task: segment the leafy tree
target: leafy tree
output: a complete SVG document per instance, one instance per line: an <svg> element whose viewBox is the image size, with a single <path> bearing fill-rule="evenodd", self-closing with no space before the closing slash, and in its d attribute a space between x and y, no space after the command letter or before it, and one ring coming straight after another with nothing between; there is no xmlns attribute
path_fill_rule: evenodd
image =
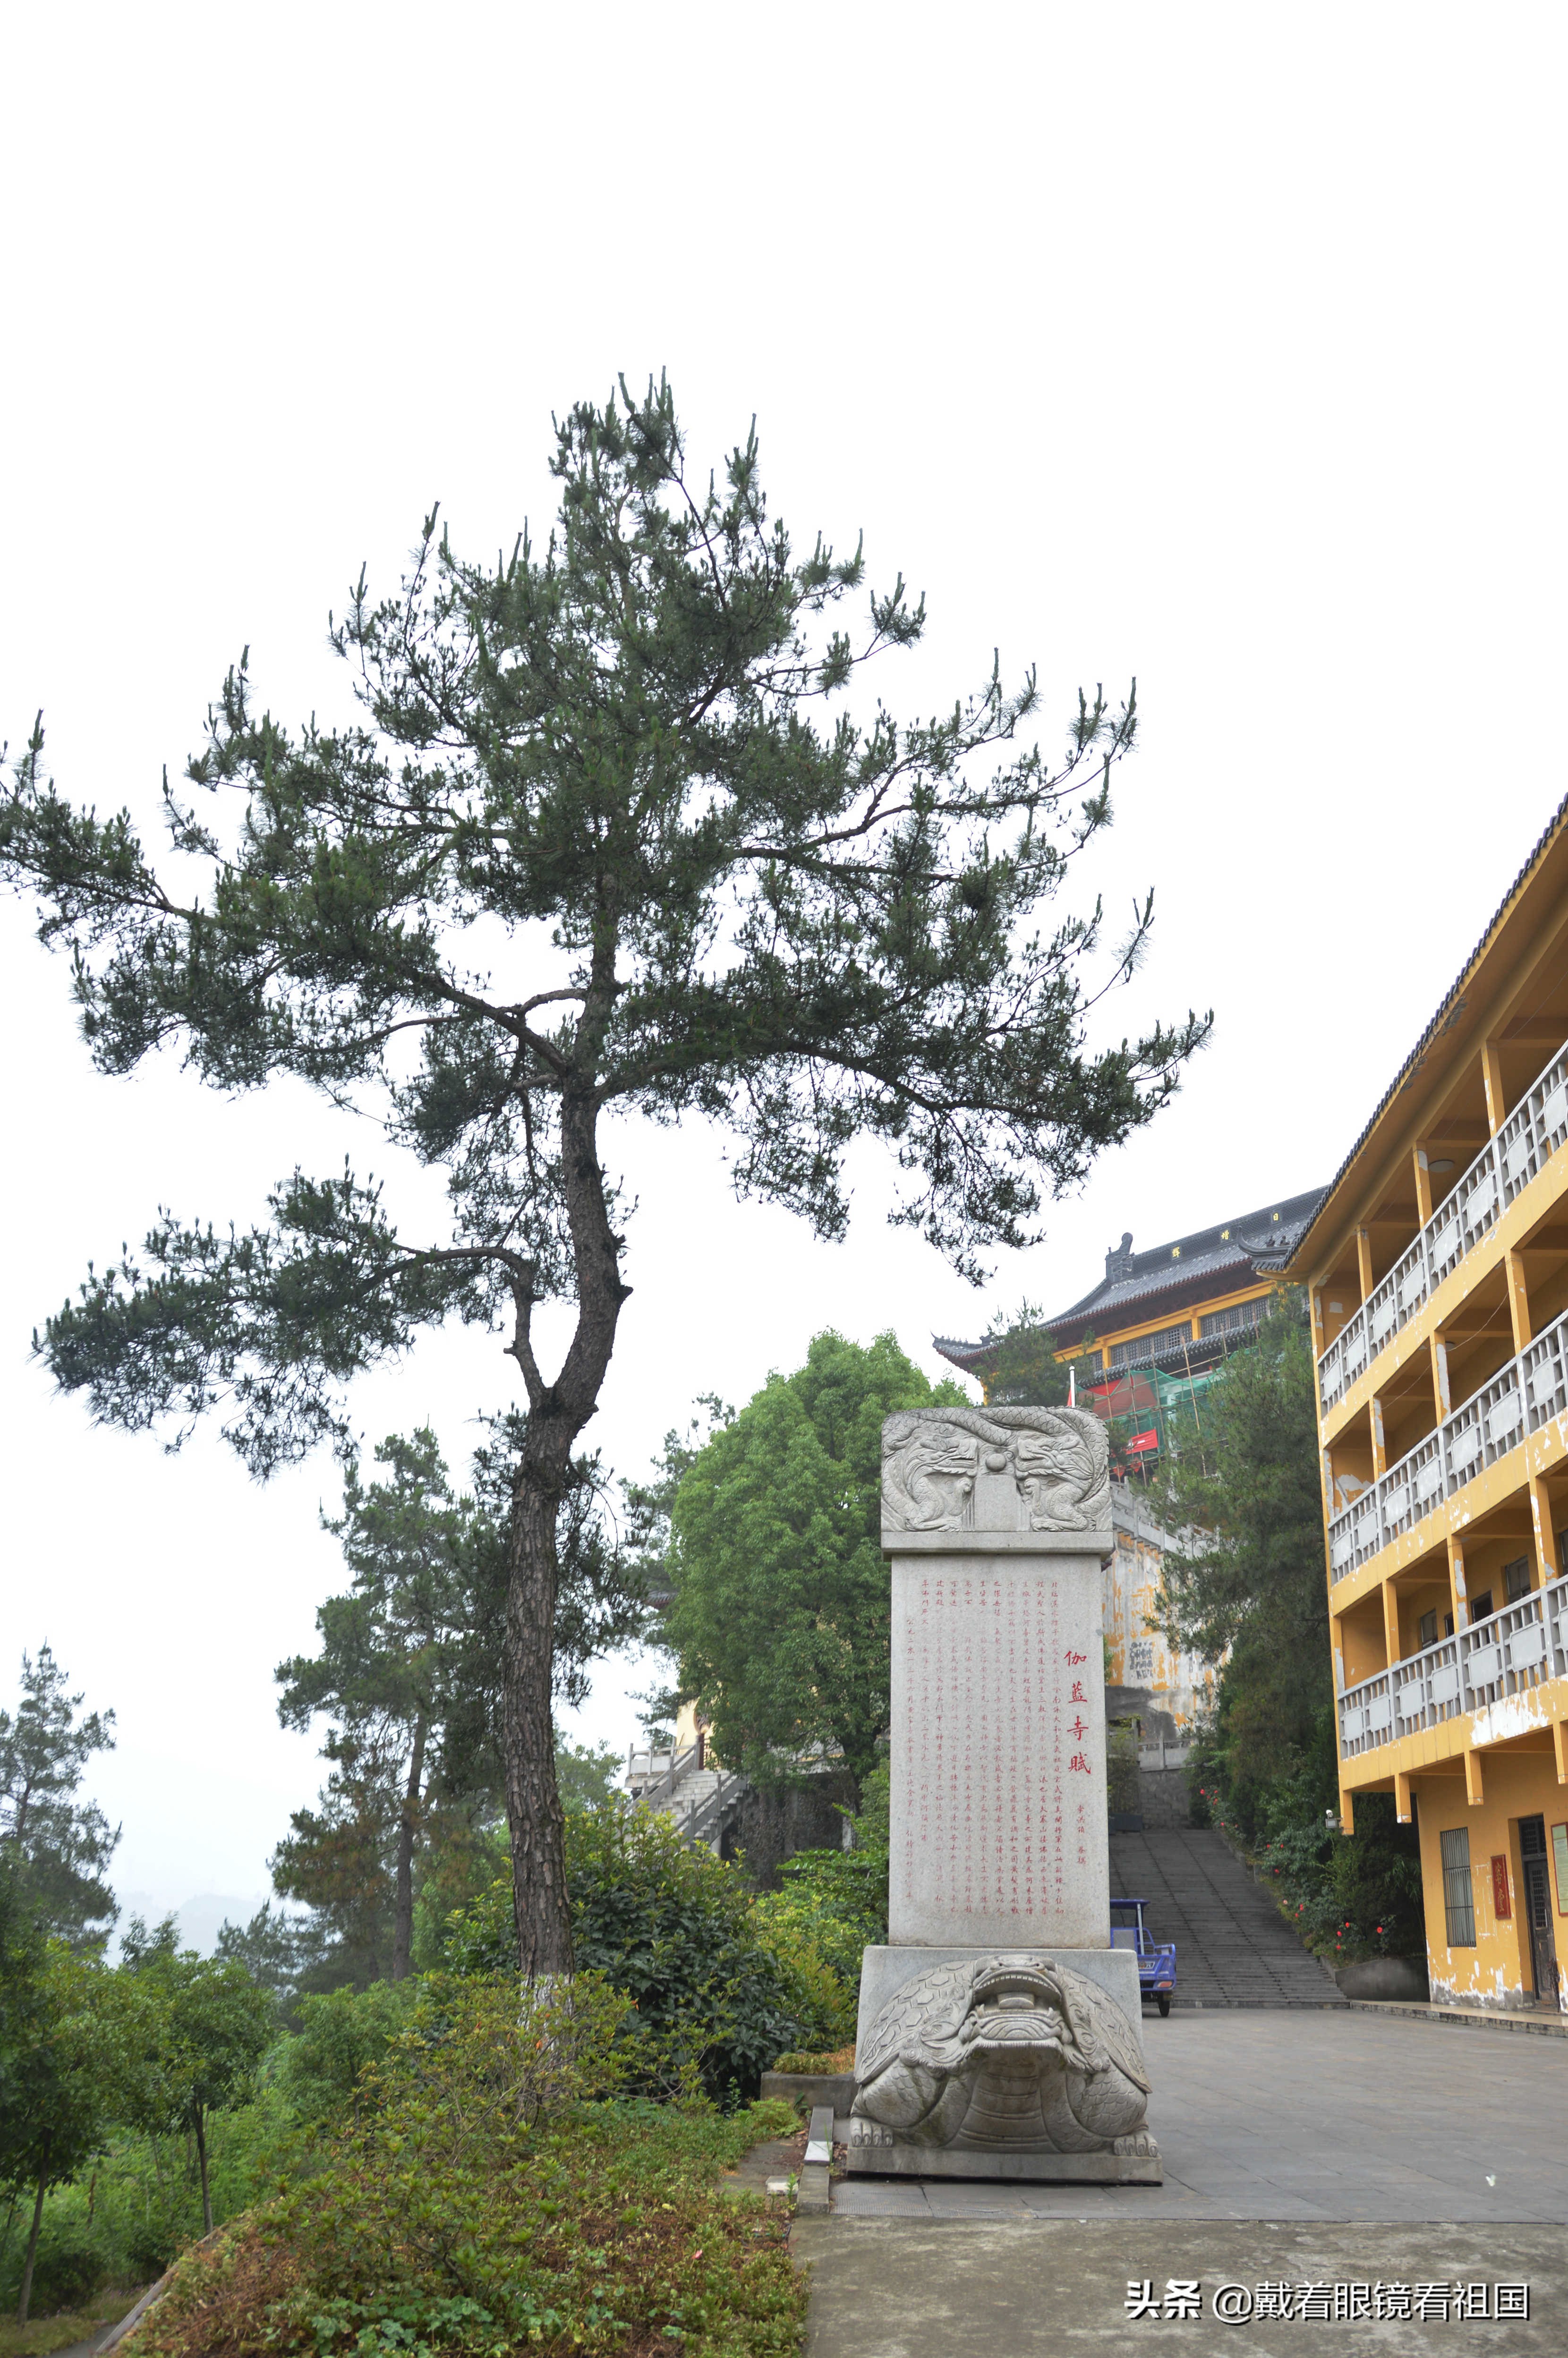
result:
<svg viewBox="0 0 1568 2358"><path fill-rule="evenodd" d="M22 1656L21 1698L15 1714L0 1711L0 1862L49 1930L78 1945L102 1945L119 1909L103 1876L120 1837L97 1806L75 1801L86 1761L96 1751L114 1747L114 1712L75 1716L84 1697L66 1693L67 1677L45 1643L35 1659Z"/></svg>
<svg viewBox="0 0 1568 2358"><path fill-rule="evenodd" d="M193 2136L198 2159L205 2233L213 2229L207 2133L210 2114L242 2103L252 2093L258 2062L276 2034L273 2001L239 1962L176 1950L174 1920L167 1918L150 1935L136 1919L133 1937L123 1942L120 1975L147 2005L142 2040L142 2071L128 2100L122 2099L121 2117L147 2131L180 2129Z"/></svg>
<svg viewBox="0 0 1568 2358"><path fill-rule="evenodd" d="M1055 1358L1055 1345L1038 1307L1023 1300L1014 1314L997 1314L982 1338L988 1356L980 1370L987 1401L1005 1405L1055 1406L1067 1402L1069 1385L1069 1368Z"/></svg>
<svg viewBox="0 0 1568 2358"><path fill-rule="evenodd" d="M463 1852L500 1808L503 1782L498 1743L506 1591L506 1517L513 1436L503 1427L477 1455L475 1494L457 1495L431 1430L387 1437L374 1454L387 1478L364 1484L354 1463L347 1468L342 1516L324 1520L341 1541L353 1585L318 1610L320 1652L279 1665L283 1724L303 1729L319 1714L333 1719L323 1751L334 1766L318 1809L298 1811L273 1864L278 1889L326 1912L339 1938L339 1963L362 1983L385 1971L396 1981L411 1970L418 1860L452 1846ZM587 1663L598 1653L641 1635L647 1613L634 1574L605 1531L597 1460L579 1458L562 1507L554 1654L557 1693L577 1701L585 1691Z"/></svg>
<svg viewBox="0 0 1568 2358"><path fill-rule="evenodd" d="M259 1986L271 1992L280 2007L286 2007L297 1996L303 1978L319 1968L329 1945L330 1932L316 1913L292 1914L265 1901L243 1927L225 1920L219 1930L214 1954L222 1961L238 1963Z"/></svg>
<svg viewBox="0 0 1568 2358"><path fill-rule="evenodd" d="M609 1747L568 1743L557 1736L555 1764L557 1787L566 1811L597 1807L611 1802L622 1791L621 1781L625 1765L620 1754Z"/></svg>
<svg viewBox="0 0 1568 2358"><path fill-rule="evenodd" d="M1209 1391L1198 1420L1177 1412L1166 1475L1172 1526L1188 1533L1188 1545L1165 1555L1161 1621L1171 1644L1225 1665L1220 1682L1219 1732L1232 1789L1238 1793L1292 1769L1311 1743L1315 1715L1330 1694L1323 1508L1314 1405L1315 1374L1302 1297L1292 1292L1278 1298L1251 1347L1231 1357L1224 1382Z"/></svg>
<svg viewBox="0 0 1568 2358"><path fill-rule="evenodd" d="M392 1832L392 1979L407 1975L412 1947L416 1849L433 1804L488 1801L498 1781L481 1708L477 1714L461 1671L471 1665L475 1626L487 1620L490 1597L474 1593L473 1502L455 1498L433 1432L423 1427L409 1438L390 1435L374 1453L389 1478L364 1485L354 1463L347 1468L342 1516L325 1523L340 1539L353 1581L349 1593L330 1598L316 1614L321 1650L278 1665L282 1724L304 1730L319 1714L331 1716L324 1756L347 1767L338 1785L373 1802L352 1812L351 1823L370 1829L371 1880L382 1881L384 1833ZM280 1854L287 1887L298 1897L311 1898L310 1865L339 1850L340 1812L302 1812L294 1816L295 1838ZM454 1752L448 1748L449 1723L456 1720Z"/></svg>
<svg viewBox="0 0 1568 2358"><path fill-rule="evenodd" d="M348 1445L347 1382L449 1316L488 1327L504 1314L525 1398L512 1476L503 1688L506 1784L522 1958L530 1971L567 1966L570 1951L550 1715L559 1518L578 1438L597 1410L624 1302L624 1202L605 1169L604 1122L625 1152L633 1120L706 1120L731 1135L737 1188L799 1210L824 1238L846 1233L845 1152L864 1133L892 1148L903 1184L895 1211L974 1276L988 1248L1030 1241L1044 1202L1159 1109L1205 1026L1195 1018L1091 1055L1084 960L1100 943L1100 910L1035 930L1074 854L1108 822L1110 769L1133 745L1135 708L1081 698L1056 767L1020 736L1038 708L1034 677L1009 695L997 675L927 724L853 719L845 702L871 656L918 639L925 615L898 582L853 640L836 611L866 584L861 556L800 555L765 511L754 435L707 484L690 482L672 396L665 384L571 410L557 431L559 527L542 551L525 536L493 566L460 558L430 514L399 593L377 604L360 581L332 643L352 667L362 722L292 733L254 705L246 662L230 674L189 772L195 800L165 794L169 860L156 869L129 816L72 807L46 775L38 725L0 806L0 875L40 903L42 939L70 949L86 1038L102 1070L123 1074L164 1043L223 1091L291 1076L382 1122L388 1139L448 1175L450 1225L427 1240L398 1234L378 1185L355 1174L285 1176L251 1229L163 1214L142 1249L93 1271L39 1345L53 1374L106 1421L182 1431L210 1411L258 1476L325 1439ZM553 1373L537 1357L533 1313L552 1298L573 1305L571 1336ZM1131 972L1150 925L1150 903L1110 962L1112 980Z"/></svg>
<svg viewBox="0 0 1568 2358"><path fill-rule="evenodd" d="M805 1367L787 1377L775 1375L730 1423L713 1433L681 1479L673 1511L673 1600L665 1617L665 1639L679 1661L681 1688L711 1721L715 1748L723 1760L758 1778L785 1774L816 1746L840 1757L859 1779L874 1765L890 1709L890 1581L881 1545L881 1421L892 1411L968 1399L952 1381L934 1388L887 1333L864 1348L829 1331L812 1340Z"/></svg>
<svg viewBox="0 0 1568 2358"><path fill-rule="evenodd" d="M69 2182L107 2136L115 2089L112 2055L95 1998L111 1976L43 1931L14 1867L0 1868L0 2185L16 2197L31 2194L33 2206L19 2288L17 2326L27 2324L44 2200L49 2187Z"/></svg>

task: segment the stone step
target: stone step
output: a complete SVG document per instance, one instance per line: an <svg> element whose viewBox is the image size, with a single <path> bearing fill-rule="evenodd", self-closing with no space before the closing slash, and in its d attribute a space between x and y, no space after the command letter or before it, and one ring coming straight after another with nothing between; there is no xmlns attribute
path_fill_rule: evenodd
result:
<svg viewBox="0 0 1568 2358"><path fill-rule="evenodd" d="M1148 1927L1157 1940L1173 1940L1177 1947L1177 2005L1322 2006L1346 2004L1326 1969L1303 1945L1271 1899L1214 1830L1170 1826L1112 1835L1109 1844L1112 1893L1144 1898Z"/></svg>

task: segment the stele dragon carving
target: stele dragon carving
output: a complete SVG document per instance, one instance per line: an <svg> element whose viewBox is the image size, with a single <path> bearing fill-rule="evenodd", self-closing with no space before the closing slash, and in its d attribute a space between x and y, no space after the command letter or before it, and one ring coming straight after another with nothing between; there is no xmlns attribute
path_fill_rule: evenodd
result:
<svg viewBox="0 0 1568 2358"><path fill-rule="evenodd" d="M1041 1954L1001 1953L935 1964L904 1983L876 2016L858 2066L853 2116L895 2133L900 2143L959 2149L1098 2153L1158 2158L1158 2147L1145 2125L1149 2082L1132 2028L1119 2006L1087 1978Z"/></svg>
<svg viewBox="0 0 1568 2358"><path fill-rule="evenodd" d="M984 1524L1026 1531L1105 1531L1111 1523L1106 1431L1095 1414L1076 1409L997 1408L981 1411L955 1407L899 1412L884 1420L882 1442L882 1519L884 1530L924 1531L976 1527L976 1487L982 1476L1011 1477L999 1487L1012 1503L997 1526L994 1507L988 1506Z"/></svg>

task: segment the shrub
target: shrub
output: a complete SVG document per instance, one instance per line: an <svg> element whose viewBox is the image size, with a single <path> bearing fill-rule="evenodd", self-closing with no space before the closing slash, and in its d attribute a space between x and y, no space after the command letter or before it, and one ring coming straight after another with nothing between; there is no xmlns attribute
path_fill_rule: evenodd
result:
<svg viewBox="0 0 1568 2358"><path fill-rule="evenodd" d="M572 2102L617 2069L613 2031L625 2005L586 1974L536 1994L520 2030L516 1977L444 1984L427 1993L407 2030L364 2079L354 2117L319 2173L245 2220L221 2244L186 2255L170 2293L137 2335L139 2358L236 2358L262 2348L326 2358L400 2351L411 2358L477 2358L536 2344L592 2358L689 2343L717 2358L792 2358L799 2344L805 2291L789 2262L784 2223L718 2192L716 2175L757 2139L794 2127L790 2108L775 2103L725 2120L707 2105L692 2113L618 2097ZM576 2062L541 2095L536 2056L570 2050Z"/></svg>
<svg viewBox="0 0 1568 2358"><path fill-rule="evenodd" d="M865 1922L848 1923L809 1883L798 1882L776 1893L764 1894L753 1903L752 1919L758 1939L777 1963L803 2041L835 2046L854 2034L862 1954L869 1934Z"/></svg>
<svg viewBox="0 0 1568 2358"><path fill-rule="evenodd" d="M81 2215L57 2212L47 2215L40 2228L30 2297L30 2312L38 2318L82 2306L114 2274L114 2254L101 2233L96 2233ZM25 2250L25 2235L16 2235L5 2254L5 2296L14 2307L18 2290Z"/></svg>
<svg viewBox="0 0 1568 2358"><path fill-rule="evenodd" d="M298 2123L314 2126L330 2119L353 2093L363 2071L384 2059L389 2041L406 2028L417 1996L417 1985L412 1980L395 1984L377 1982L360 1991L348 1985L301 1999L297 2007L297 2028L278 2051L275 2082L291 2115Z"/></svg>
<svg viewBox="0 0 1568 2358"><path fill-rule="evenodd" d="M760 1939L743 1872L683 1842L667 1818L611 1804L568 1813L566 1841L575 1955L578 1968L600 1974L635 2004L636 2018L622 2025L622 2044L634 2050L633 2076L643 2087L675 2093L695 2078L710 2096L727 2103L753 2096L774 2056L803 2035L784 1968ZM503 1879L449 1921L447 1962L455 1973L515 1972L516 1944L510 1879Z"/></svg>

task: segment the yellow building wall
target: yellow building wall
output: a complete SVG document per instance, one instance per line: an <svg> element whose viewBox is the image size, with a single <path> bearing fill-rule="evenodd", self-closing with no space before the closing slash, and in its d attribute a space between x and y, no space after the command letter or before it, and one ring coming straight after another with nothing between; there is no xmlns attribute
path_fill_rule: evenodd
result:
<svg viewBox="0 0 1568 2358"><path fill-rule="evenodd" d="M1465 1776L1425 1777L1415 1780L1432 2002L1509 2011L1530 2002L1531 1975L1518 1821L1540 1814L1545 1821L1554 1934L1560 1959L1568 1948L1568 1918L1563 1917L1552 1846L1552 1824L1568 1822L1568 1793L1558 1782L1550 1754L1492 1751L1484 1758L1485 1798L1480 1803L1467 1803ZM1468 1833L1476 1945L1449 1948L1440 1834L1454 1827ZM1512 1916L1499 1920L1494 1907L1491 1859L1496 1855L1507 1859Z"/></svg>
<svg viewBox="0 0 1568 2358"><path fill-rule="evenodd" d="M1112 1509L1117 1521L1115 1548L1104 1569L1103 1627L1108 1650L1108 1682L1150 1691L1154 1706L1171 1714L1182 1742L1190 1741L1198 1722L1206 1717L1214 1704L1217 1669L1197 1656L1173 1650L1162 1634L1147 1627L1158 1609L1162 1582L1162 1533L1151 1530L1130 1531L1122 1526L1123 1507L1119 1499Z"/></svg>

